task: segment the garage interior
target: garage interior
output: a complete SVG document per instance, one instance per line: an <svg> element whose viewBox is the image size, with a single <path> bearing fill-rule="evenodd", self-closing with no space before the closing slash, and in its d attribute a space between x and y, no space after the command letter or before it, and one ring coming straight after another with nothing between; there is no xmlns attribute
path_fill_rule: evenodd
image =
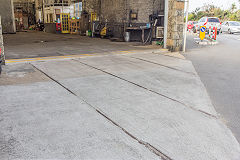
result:
<svg viewBox="0 0 240 160"><path fill-rule="evenodd" d="M108 52L120 50L136 49L140 46L155 44L157 44L160 49L163 44L164 14L164 0L142 0L137 2L132 0L121 0L117 1L107 0L13 0L16 34L5 34L4 37L5 50L7 59L28 58L43 56L55 56L69 54L74 54L104 52Z"/></svg>
<svg viewBox="0 0 240 160"><path fill-rule="evenodd" d="M166 47L164 43L167 43L167 48L173 51L178 51L182 49L183 19L183 11L184 6L184 2L179 2L175 0L169 0L168 12L165 12L166 8L163 0L141 0L137 1L131 0L120 0L116 1L108 0L13 0L8 2L8 7L12 4L13 24L8 22L11 16L10 10L6 15L4 10L0 11L3 21L3 35L5 50L5 55L7 59L13 59L52 56L59 56L69 54L80 54L118 51L143 49L151 46L155 48L161 48ZM164 25L166 18L169 23ZM1 0L3 5L5 0ZM164 15L168 14L168 19ZM179 14L177 16L175 12Z"/></svg>

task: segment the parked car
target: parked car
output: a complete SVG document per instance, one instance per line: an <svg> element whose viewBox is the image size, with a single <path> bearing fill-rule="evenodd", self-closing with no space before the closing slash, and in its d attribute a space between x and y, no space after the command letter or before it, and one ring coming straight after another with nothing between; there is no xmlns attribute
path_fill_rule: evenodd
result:
<svg viewBox="0 0 240 160"><path fill-rule="evenodd" d="M228 32L229 34L240 33L240 23L235 21L227 21L223 23L221 27L221 30L219 31L224 32Z"/></svg>
<svg viewBox="0 0 240 160"><path fill-rule="evenodd" d="M194 25L198 22L193 21L189 21L187 25L187 29L189 30L193 29Z"/></svg>
<svg viewBox="0 0 240 160"><path fill-rule="evenodd" d="M193 29L195 33L200 30L200 26L206 26L206 31L207 33L209 32L209 28L211 25L211 28L216 27L217 27L217 34L219 34L220 33L221 25L220 19L216 17L204 17L200 19L197 23L197 24L194 25Z"/></svg>

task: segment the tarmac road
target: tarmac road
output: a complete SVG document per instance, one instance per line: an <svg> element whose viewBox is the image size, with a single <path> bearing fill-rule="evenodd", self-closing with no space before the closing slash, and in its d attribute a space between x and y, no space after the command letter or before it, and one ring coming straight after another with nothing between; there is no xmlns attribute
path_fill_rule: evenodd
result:
<svg viewBox="0 0 240 160"><path fill-rule="evenodd" d="M211 98L213 104L218 113L220 113L227 125L232 131L240 143L240 79L240 34L236 34L232 35L223 33L218 38L219 44L214 46L197 46L194 42L194 36L188 35L187 53L185 55L186 58L192 61L202 81L206 87L209 94Z"/></svg>

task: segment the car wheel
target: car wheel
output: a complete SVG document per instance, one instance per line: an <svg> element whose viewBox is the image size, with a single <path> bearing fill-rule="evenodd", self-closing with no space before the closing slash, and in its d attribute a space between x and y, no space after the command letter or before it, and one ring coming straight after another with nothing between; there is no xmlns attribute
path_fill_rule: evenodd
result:
<svg viewBox="0 0 240 160"><path fill-rule="evenodd" d="M228 33L231 34L232 34L231 30L229 29L228 28Z"/></svg>

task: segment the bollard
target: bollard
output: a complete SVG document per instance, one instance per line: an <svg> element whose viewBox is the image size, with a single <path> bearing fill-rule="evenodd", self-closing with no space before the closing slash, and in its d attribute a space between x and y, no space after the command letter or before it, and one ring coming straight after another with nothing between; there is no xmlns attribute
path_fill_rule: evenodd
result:
<svg viewBox="0 0 240 160"><path fill-rule="evenodd" d="M215 38L215 27L213 27L213 32L212 37L213 41Z"/></svg>
<svg viewBox="0 0 240 160"><path fill-rule="evenodd" d="M217 38L217 27L215 27L215 28L214 40L218 39Z"/></svg>
<svg viewBox="0 0 240 160"><path fill-rule="evenodd" d="M209 38L211 38L211 25L209 28Z"/></svg>

